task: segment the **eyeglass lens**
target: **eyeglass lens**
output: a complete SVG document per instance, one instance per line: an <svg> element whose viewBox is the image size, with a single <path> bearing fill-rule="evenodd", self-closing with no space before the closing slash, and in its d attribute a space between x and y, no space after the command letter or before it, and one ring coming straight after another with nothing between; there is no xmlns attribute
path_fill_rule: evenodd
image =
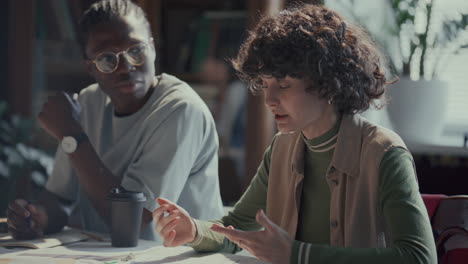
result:
<svg viewBox="0 0 468 264"><path fill-rule="evenodd" d="M104 52L98 55L95 60L95 63L98 69L99 70L104 73L110 73L116 70L118 66L119 62L119 56L122 52L127 61L131 64L135 66L139 66L143 64L145 60L146 50L146 45L142 44L138 44L128 48L126 51L122 51L118 53L110 52Z"/></svg>

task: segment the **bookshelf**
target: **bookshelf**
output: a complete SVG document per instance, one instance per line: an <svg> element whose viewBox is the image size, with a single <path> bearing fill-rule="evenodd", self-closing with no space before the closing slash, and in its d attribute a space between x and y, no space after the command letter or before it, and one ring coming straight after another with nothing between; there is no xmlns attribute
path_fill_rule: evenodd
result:
<svg viewBox="0 0 468 264"><path fill-rule="evenodd" d="M159 17L149 17L150 21L156 19L159 26L159 34L155 35L156 43L159 53L157 62L163 71L177 76L183 78L187 78L191 81L199 81L196 76L199 70L200 63L206 56L215 56L220 59L225 55L234 55L237 50L233 50L228 54L222 54L228 48L232 49L240 43L242 39L242 33L245 32L246 8L244 1L219 1L207 0L197 1L175 0L160 0L158 5L161 11ZM231 47L227 47L227 41L232 41ZM237 30L239 36L232 34Z"/></svg>

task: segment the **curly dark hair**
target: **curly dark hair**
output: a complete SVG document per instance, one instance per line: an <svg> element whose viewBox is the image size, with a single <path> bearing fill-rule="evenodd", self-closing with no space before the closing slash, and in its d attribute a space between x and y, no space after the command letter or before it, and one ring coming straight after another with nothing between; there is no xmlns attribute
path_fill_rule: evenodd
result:
<svg viewBox="0 0 468 264"><path fill-rule="evenodd" d="M325 7L317 5L303 5L285 10L274 16L264 17L250 34L243 44L237 56L232 63L240 78L249 83L251 91L255 93L260 90L261 83L260 76L269 76L281 79L287 76L308 80L311 84L305 91L317 91L319 95L327 100L333 100L335 106L340 113L347 114L353 114L367 110L374 99L382 98L382 105L373 104L380 109L385 101L384 95L386 84L386 77L384 73L387 63L386 57L382 53L366 32L361 28L344 21L342 17L335 12Z"/></svg>
<svg viewBox="0 0 468 264"><path fill-rule="evenodd" d="M147 28L150 35L151 35L150 25L142 8L136 4L129 0L101 0L94 3L85 11L80 19L78 26L78 39L84 58L86 57L85 51L88 40L89 34L95 26L104 22L111 22L129 15L133 15L141 21Z"/></svg>

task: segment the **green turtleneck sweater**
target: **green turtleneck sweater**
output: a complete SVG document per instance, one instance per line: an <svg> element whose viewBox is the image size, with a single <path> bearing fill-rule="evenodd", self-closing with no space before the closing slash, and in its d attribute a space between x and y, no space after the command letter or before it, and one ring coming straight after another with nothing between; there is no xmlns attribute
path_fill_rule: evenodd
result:
<svg viewBox="0 0 468 264"><path fill-rule="evenodd" d="M330 190L325 175L333 156L334 150L337 141L337 137L340 121L333 128L321 136L310 140L303 138L306 144L304 170L303 191L301 196L301 200L299 214L299 220L296 239L300 241L322 244L330 244L330 238L329 218L330 212Z"/></svg>
<svg viewBox="0 0 468 264"><path fill-rule="evenodd" d="M411 154L403 148L396 148L389 151L385 154L381 162L379 172L379 211L383 212L393 239L401 242L407 246L382 249L337 248L329 246L330 242L329 214L330 208L330 192L325 177L327 169L332 159L340 123L339 120L336 125L324 134L316 138L310 140L303 137L307 148L304 154L305 163L303 187L297 233L292 249L290 263L377 263L381 264L406 263L430 263L434 247L431 230L424 222L425 210L420 198ZM240 250L235 244L209 229L214 222L226 226L231 225L237 229L250 231L257 230L262 227L255 221L255 214L260 209L265 210L268 184L268 173L270 165L271 145L264 154L263 160L256 174L247 190L228 215L217 221L206 221L194 220L197 227L197 238L188 245L201 252L219 251L233 253ZM311 245L308 252L300 249L303 242Z"/></svg>

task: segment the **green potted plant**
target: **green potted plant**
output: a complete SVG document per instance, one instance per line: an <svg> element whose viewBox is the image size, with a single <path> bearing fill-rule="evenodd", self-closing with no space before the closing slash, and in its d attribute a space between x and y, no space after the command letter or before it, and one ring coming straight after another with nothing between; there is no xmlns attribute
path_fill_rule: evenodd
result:
<svg viewBox="0 0 468 264"><path fill-rule="evenodd" d="M389 116L395 130L409 143L434 143L441 136L444 124L447 105L449 83L441 79L440 76L447 62L462 49L467 47L468 41L468 14L459 13L455 12L449 16L443 14L442 10L441 1L427 0L391 0L391 6L393 11L395 23L395 33L398 39L399 47L395 67L400 75L400 81L392 87L389 91L391 101L388 108Z"/></svg>
<svg viewBox="0 0 468 264"><path fill-rule="evenodd" d="M370 119L395 130L409 143L425 143L437 141L442 132L446 112L449 83L441 79L444 68L451 58L468 45L468 10L463 13L454 6L451 15L445 12L450 9L450 5L443 1L427 0L362 0L358 1L350 0L339 0L335 1L326 1L325 4L344 14L351 20L364 26L385 49L389 56L394 72L401 79L395 84L390 86L388 91L390 102L387 108L379 112L371 110L363 114Z"/></svg>
<svg viewBox="0 0 468 264"><path fill-rule="evenodd" d="M400 55L402 63L398 68L403 76L411 76L411 79L417 80L422 77L427 80L435 79L442 69L443 65L450 57L458 52L468 44L468 33L467 29L468 23L468 14L458 13L452 13L450 18L441 11L440 1L428 0L392 0L392 8L394 12L395 22L395 29L394 33L398 35L400 47Z"/></svg>
<svg viewBox="0 0 468 264"><path fill-rule="evenodd" d="M30 119L8 114L6 102L0 101L0 216L4 216L8 203L15 198L24 198L28 199L33 198L33 190L44 185L48 175L51 172L53 164L53 158L44 152L36 148L31 146L34 122ZM18 192L20 188L24 193Z"/></svg>

